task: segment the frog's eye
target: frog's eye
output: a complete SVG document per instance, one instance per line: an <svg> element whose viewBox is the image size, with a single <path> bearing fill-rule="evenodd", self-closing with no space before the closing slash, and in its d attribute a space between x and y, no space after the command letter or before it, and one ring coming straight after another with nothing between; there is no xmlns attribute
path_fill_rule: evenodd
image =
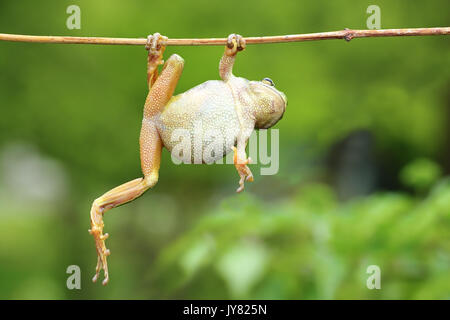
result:
<svg viewBox="0 0 450 320"><path fill-rule="evenodd" d="M271 86L275 86L274 82L269 78L265 78L261 81L264 83Z"/></svg>

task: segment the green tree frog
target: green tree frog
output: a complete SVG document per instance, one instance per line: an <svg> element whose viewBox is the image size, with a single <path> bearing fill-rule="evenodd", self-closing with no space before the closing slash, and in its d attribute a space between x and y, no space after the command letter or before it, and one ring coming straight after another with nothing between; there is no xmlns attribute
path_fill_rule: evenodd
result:
<svg viewBox="0 0 450 320"><path fill-rule="evenodd" d="M238 192L244 190L244 181L253 181L253 176L247 165L251 159L246 156L246 144L253 130L272 127L281 119L286 109L287 101L286 95L276 89L272 80L265 78L261 81L251 81L233 75L232 70L237 52L245 49L245 40L240 35L232 34L228 36L225 50L219 65L220 80L207 81L181 94L172 96L183 69L184 61L179 55L174 54L164 63L162 59L167 38L157 33L148 37L147 47L148 55L147 76L149 91L145 102L140 137L140 154L143 177L125 183L107 192L93 202L90 214L91 228L89 232L94 236L98 258L94 283L98 278L101 270L104 269L104 286L109 280L107 257L111 254L104 244L109 234L103 234L103 214L108 210L136 199L156 184L158 180L162 148L167 148L171 153L177 142L172 137L177 129L187 130L195 140L203 131L216 130L227 140L214 157L222 157L233 150L234 154L234 163L240 178ZM202 132L195 132L195 124L198 120L202 122ZM207 146L211 141L207 138L200 137L200 141ZM160 76L158 73L158 66L164 64Z"/></svg>

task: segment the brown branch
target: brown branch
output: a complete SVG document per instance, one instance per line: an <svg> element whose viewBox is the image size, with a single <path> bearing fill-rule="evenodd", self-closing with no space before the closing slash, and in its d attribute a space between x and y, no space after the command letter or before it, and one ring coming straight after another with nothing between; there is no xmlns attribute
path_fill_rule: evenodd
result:
<svg viewBox="0 0 450 320"><path fill-rule="evenodd" d="M295 42L335 39L344 39L348 41L354 38L377 37L414 36L450 35L450 27L437 27L435 28L420 28L398 29L364 30L355 30L347 29L339 31L316 33L277 36L249 37L245 38L247 44ZM95 37L46 36L33 36L27 35L5 34L0 33L0 40L6 41L23 42L53 43L70 44L93 44L116 45L146 45L147 39L143 38L117 38ZM211 45L226 45L227 38L182 39L169 39L165 42L167 46L188 46Z"/></svg>

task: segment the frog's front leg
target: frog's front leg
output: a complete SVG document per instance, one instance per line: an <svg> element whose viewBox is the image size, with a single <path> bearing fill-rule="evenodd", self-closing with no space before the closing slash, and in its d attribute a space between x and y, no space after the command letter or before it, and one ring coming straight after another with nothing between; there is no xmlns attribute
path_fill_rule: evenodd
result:
<svg viewBox="0 0 450 320"><path fill-rule="evenodd" d="M244 182L246 181L253 182L253 175L251 171L246 164L251 164L251 158L246 156L246 151L245 151L248 138L251 133L251 130L248 130L248 135L241 133L237 140L237 147L233 146L234 156L234 164L238 173L240 177L239 183L239 187L235 192L241 192L244 188Z"/></svg>
<svg viewBox="0 0 450 320"><path fill-rule="evenodd" d="M236 56L237 52L244 50L246 44L244 39L242 36L235 34L230 34L227 39L227 45L225 46L225 50L220 62L219 67L219 71L221 79L225 81L229 80L233 76L232 71Z"/></svg>
<svg viewBox="0 0 450 320"><path fill-rule="evenodd" d="M108 234L103 234L103 215L108 210L131 201L139 197L147 190L155 185L158 180L162 147L162 142L153 119L155 115L165 106L171 97L181 74L184 62L182 58L176 55L172 55L168 60L164 66L161 75L157 78L157 68L162 60L163 45L161 42L164 38L156 34L149 38L149 44L148 48L149 52L148 67L148 83L150 90L145 103L144 110L144 117L142 123L140 138L140 144L141 166L144 177L133 180L115 188L106 193L94 201L90 212L91 228L89 232L94 236L98 258L96 269L96 273L93 279L94 283L98 278L102 268L104 271L104 279L102 283L105 286L109 280L107 261L110 251L106 248L105 244Z"/></svg>

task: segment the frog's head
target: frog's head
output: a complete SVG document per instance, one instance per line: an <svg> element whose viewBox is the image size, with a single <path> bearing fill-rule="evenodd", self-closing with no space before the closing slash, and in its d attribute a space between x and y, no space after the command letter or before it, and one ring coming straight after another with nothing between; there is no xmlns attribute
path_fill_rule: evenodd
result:
<svg viewBox="0 0 450 320"><path fill-rule="evenodd" d="M287 101L286 95L282 92L277 90L273 81L269 78L265 78L261 81L250 81L250 87L255 99L255 112L256 122L255 127L258 129L266 129L271 127L277 123L282 117L286 109Z"/></svg>

